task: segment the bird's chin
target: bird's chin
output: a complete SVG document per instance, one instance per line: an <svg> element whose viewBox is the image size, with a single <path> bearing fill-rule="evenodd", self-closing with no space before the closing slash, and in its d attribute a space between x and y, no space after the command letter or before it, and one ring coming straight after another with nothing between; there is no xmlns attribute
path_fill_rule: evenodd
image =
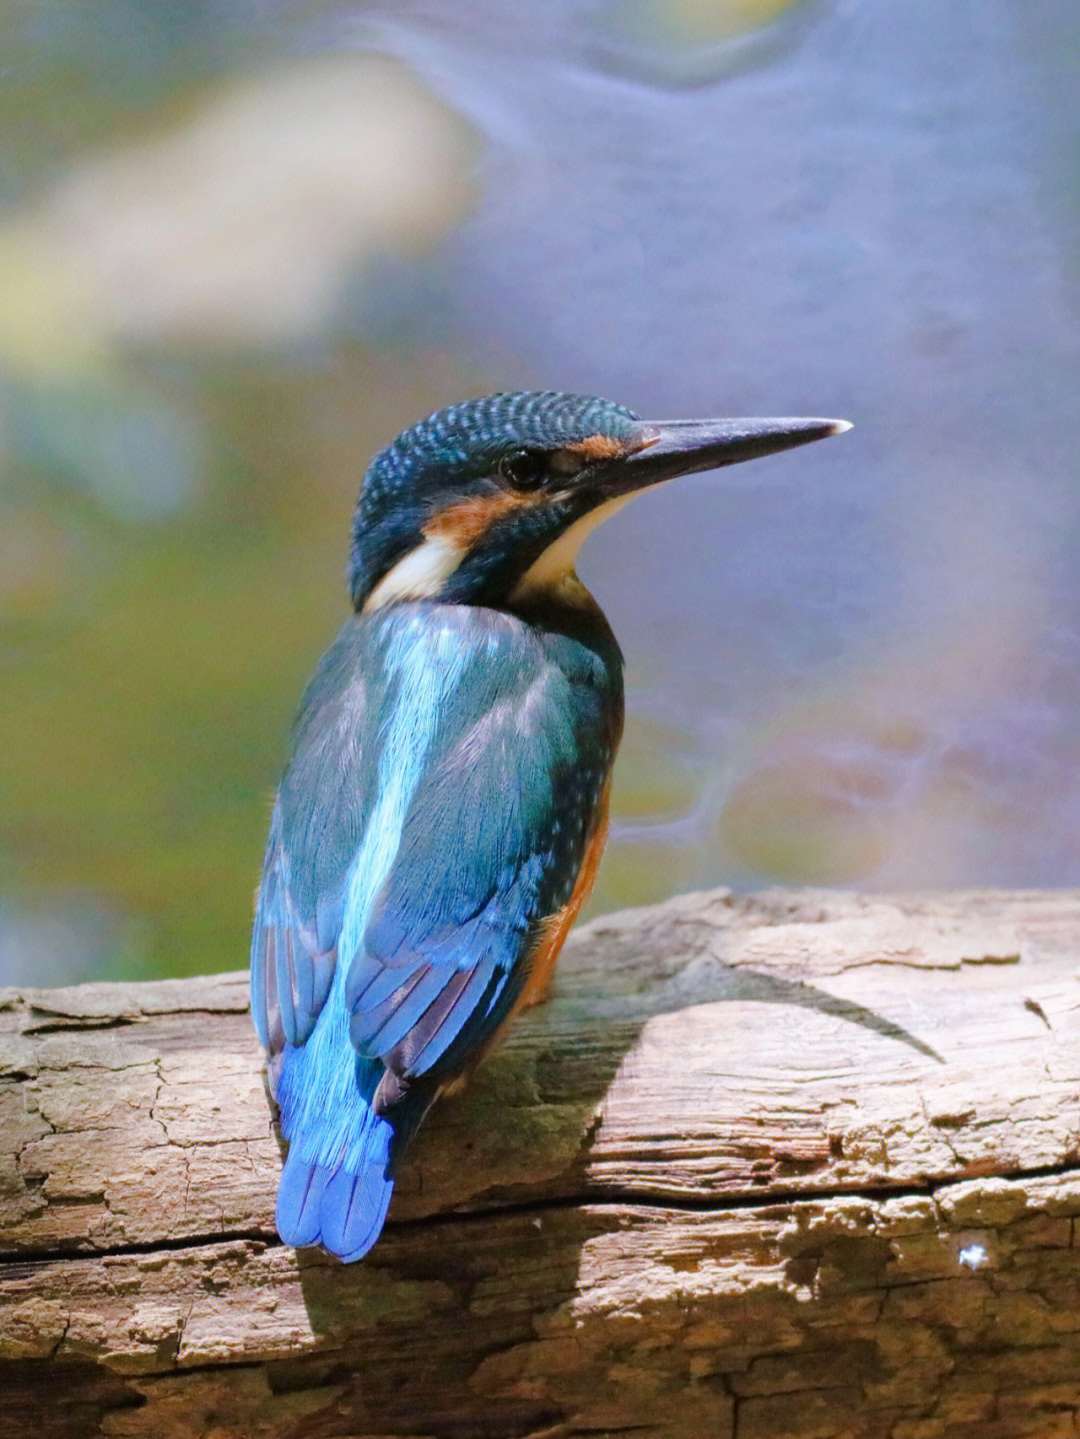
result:
<svg viewBox="0 0 1080 1439"><path fill-rule="evenodd" d="M571 591L570 580L576 581L575 564L580 549L591 533L626 504L636 491L607 496L598 490L593 504L569 524L529 567L516 583L510 595L511 603L522 604L542 596L564 596Z"/></svg>

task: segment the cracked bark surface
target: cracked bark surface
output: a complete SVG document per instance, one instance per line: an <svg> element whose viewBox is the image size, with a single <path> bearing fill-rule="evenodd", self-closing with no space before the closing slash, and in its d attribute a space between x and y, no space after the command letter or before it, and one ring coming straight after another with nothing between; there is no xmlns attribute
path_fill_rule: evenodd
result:
<svg viewBox="0 0 1080 1439"><path fill-rule="evenodd" d="M575 935L561 961L551 1002L525 1015L467 1092L437 1106L404 1166L385 1236L364 1264L350 1266L278 1243L271 1219L280 1159L246 1008L246 977L0 993L0 1434L60 1436L440 1436L716 1436L720 1439L1055 1439L1080 1433L1080 892L881 897L780 892L753 897L700 895L602 920Z"/></svg>

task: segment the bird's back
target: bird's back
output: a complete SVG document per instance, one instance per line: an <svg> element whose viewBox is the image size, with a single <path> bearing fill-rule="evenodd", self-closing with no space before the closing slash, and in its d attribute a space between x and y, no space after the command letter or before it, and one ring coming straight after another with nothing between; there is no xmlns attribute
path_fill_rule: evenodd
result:
<svg viewBox="0 0 1080 1439"><path fill-rule="evenodd" d="M393 1160L439 1091L476 1060L520 1001L537 963L548 963L566 931L559 919L582 898L576 887L596 830L622 720L621 661L600 612L566 622L555 610L523 616L471 606L410 603L349 620L325 656L304 697L291 760L275 804L253 939L252 992L256 1024L271 1053L283 1133L291 1145L279 1193L278 1226L288 1243L320 1243L350 1259L364 1253L380 1232L392 1187Z"/></svg>

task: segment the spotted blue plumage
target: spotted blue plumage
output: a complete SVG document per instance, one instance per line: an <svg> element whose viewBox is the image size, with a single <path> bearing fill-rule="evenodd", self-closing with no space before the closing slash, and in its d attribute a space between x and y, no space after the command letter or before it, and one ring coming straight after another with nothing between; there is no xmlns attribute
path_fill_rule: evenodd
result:
<svg viewBox="0 0 1080 1439"><path fill-rule="evenodd" d="M275 805L252 941L252 1002L256 1025L270 1053L283 1134L290 1146L277 1201L278 1232L292 1245L319 1243L348 1260L365 1254L381 1231L392 1192L394 1160L439 1091L489 1042L519 997L542 923L569 900L619 738L622 700L619 652L603 622L577 636L496 610L423 602L349 620L321 664L304 698L291 761Z"/></svg>

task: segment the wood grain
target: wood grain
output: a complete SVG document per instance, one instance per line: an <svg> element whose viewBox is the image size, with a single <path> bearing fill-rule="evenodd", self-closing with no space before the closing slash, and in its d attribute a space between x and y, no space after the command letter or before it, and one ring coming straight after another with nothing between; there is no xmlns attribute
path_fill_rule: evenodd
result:
<svg viewBox="0 0 1080 1439"><path fill-rule="evenodd" d="M347 1268L317 1252L286 1250L272 1232L273 1199L281 1164L241 977L0 993L0 1435L427 1436L716 1435L726 1439L971 1439L1080 1434L1080 893L976 893L898 898L780 892L758 896L701 895L601 920L570 938L548 1004L526 1013L465 1093L437 1106L403 1170L385 1236L365 1263Z"/></svg>

